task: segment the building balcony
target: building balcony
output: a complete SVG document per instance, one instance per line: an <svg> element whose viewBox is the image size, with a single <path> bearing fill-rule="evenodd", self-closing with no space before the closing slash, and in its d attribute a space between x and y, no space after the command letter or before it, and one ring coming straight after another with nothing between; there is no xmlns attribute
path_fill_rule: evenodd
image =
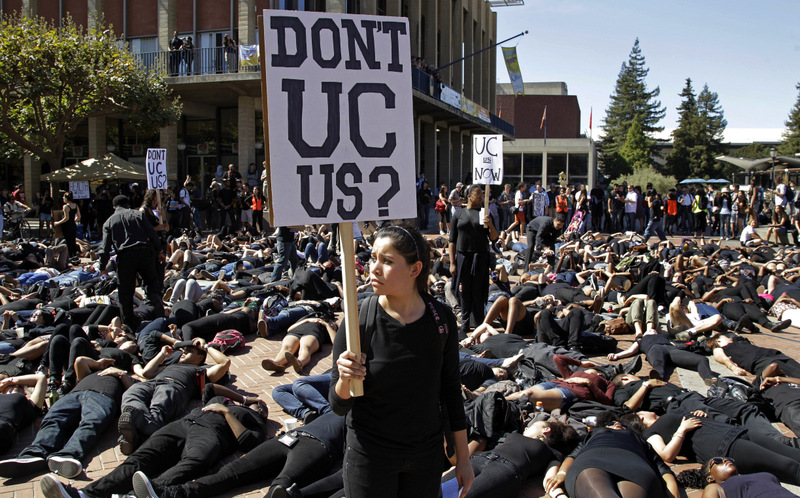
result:
<svg viewBox="0 0 800 498"><path fill-rule="evenodd" d="M167 77L228 74L243 72L259 73L260 66L243 64L239 59L236 52L226 54L225 47L212 47L210 48L197 48L192 50L143 52L133 53L134 58L148 71L154 71Z"/></svg>

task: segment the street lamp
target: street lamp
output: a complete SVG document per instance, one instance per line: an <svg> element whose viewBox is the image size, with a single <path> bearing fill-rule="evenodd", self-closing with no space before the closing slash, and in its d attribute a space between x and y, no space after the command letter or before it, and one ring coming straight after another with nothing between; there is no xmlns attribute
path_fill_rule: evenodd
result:
<svg viewBox="0 0 800 498"><path fill-rule="evenodd" d="M772 168L771 177L772 187L774 188L776 184L775 183L774 173L775 171L777 152L777 150L774 146L770 148L770 155L772 159Z"/></svg>

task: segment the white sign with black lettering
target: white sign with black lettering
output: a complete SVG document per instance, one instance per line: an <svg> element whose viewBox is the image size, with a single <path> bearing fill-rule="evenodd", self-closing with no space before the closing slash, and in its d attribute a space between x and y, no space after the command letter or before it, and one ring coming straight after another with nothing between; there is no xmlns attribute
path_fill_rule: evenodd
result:
<svg viewBox="0 0 800 498"><path fill-rule="evenodd" d="M412 110L411 63L408 20L404 18L274 10L264 10L264 32L271 184L270 189L273 224L278 226L416 217L414 144Z"/></svg>
<svg viewBox="0 0 800 498"><path fill-rule="evenodd" d="M90 187L88 181L78 181L76 182L69 182L69 190L73 195L73 199L86 199L90 198Z"/></svg>
<svg viewBox="0 0 800 498"><path fill-rule="evenodd" d="M473 182L478 184L491 185L498 185L502 184L503 178L503 135L473 135Z"/></svg>
<svg viewBox="0 0 800 498"><path fill-rule="evenodd" d="M155 149L147 148L146 161L148 188L151 189L167 189L167 180L166 149Z"/></svg>

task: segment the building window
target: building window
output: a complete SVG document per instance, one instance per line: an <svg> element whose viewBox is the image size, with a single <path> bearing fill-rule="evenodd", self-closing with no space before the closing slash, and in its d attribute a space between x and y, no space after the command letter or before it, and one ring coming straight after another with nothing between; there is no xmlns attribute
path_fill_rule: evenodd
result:
<svg viewBox="0 0 800 498"><path fill-rule="evenodd" d="M530 185L534 185L536 181L543 181L542 175L543 169L543 157L541 153L525 153L523 161L523 180Z"/></svg>
<svg viewBox="0 0 800 498"><path fill-rule="evenodd" d="M522 172L522 158L520 154L504 154L503 163L503 174L504 182L516 183L520 180Z"/></svg>
<svg viewBox="0 0 800 498"><path fill-rule="evenodd" d="M588 181L588 154L569 154L569 164L568 177L569 183L573 185L586 184Z"/></svg>
<svg viewBox="0 0 800 498"><path fill-rule="evenodd" d="M548 172L547 182L548 186L559 182L559 173L563 172L565 175L567 171L567 154L552 154L548 153L547 158L547 174Z"/></svg>

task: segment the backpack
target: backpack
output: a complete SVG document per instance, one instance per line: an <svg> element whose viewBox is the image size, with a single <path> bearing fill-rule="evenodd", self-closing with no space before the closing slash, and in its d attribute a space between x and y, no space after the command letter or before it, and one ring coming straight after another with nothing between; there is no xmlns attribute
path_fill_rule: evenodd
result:
<svg viewBox="0 0 800 498"><path fill-rule="evenodd" d="M243 335L240 331L233 329L229 329L217 333L212 341L207 344L214 347L224 354L232 353L238 351L244 343L244 339Z"/></svg>
<svg viewBox="0 0 800 498"><path fill-rule="evenodd" d="M603 355L616 352L618 340L608 335L602 335L590 332L582 332L580 340L580 349L582 353L590 356L599 355Z"/></svg>
<svg viewBox="0 0 800 498"><path fill-rule="evenodd" d="M368 355L371 349L371 340L374 333L374 326L377 320L378 295L373 295L368 297L361 303L359 311L359 329L361 332L361 350ZM426 305L433 315L436 327L439 332L442 352L444 350L449 334L449 329L443 309L444 305L440 303L428 294L421 294Z"/></svg>
<svg viewBox="0 0 800 498"><path fill-rule="evenodd" d="M278 315L284 308L288 307L288 300L281 294L274 294L267 297L264 301L264 312L267 317L274 317Z"/></svg>

